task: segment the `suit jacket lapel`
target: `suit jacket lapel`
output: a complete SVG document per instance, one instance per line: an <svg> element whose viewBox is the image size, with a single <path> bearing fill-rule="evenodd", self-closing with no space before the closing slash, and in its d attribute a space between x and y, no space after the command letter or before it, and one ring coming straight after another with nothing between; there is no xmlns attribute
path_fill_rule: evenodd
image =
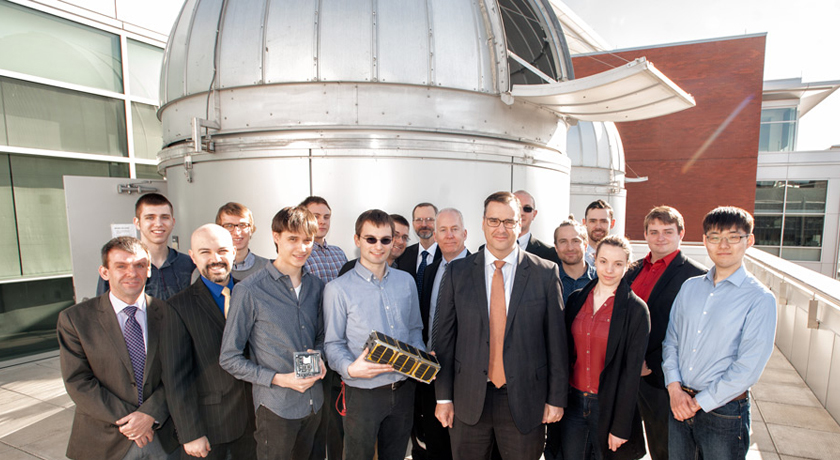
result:
<svg viewBox="0 0 840 460"><path fill-rule="evenodd" d="M147 329L148 342L146 345L146 357L144 373L144 385L149 376L150 370L158 351L159 337L163 323L163 312L159 309L158 301L146 294L147 310ZM144 394L146 394L145 387Z"/></svg>
<svg viewBox="0 0 840 460"><path fill-rule="evenodd" d="M668 266L657 281L647 299L655 299L663 288L677 273L682 265L685 263L685 256L680 252Z"/></svg>
<svg viewBox="0 0 840 460"><path fill-rule="evenodd" d="M194 303L198 309L202 310L202 315L210 318L210 322L223 332L225 325L225 320L224 315L218 306L215 300L200 278L191 286Z"/></svg>
<svg viewBox="0 0 840 460"><path fill-rule="evenodd" d="M506 337L513 320L521 301L530 272L530 260L525 255L525 251L519 251L518 265L515 272L511 293L508 305L507 318L505 332Z"/></svg>
<svg viewBox="0 0 840 460"><path fill-rule="evenodd" d="M108 295L104 295L100 297L98 308L100 312L99 317L99 321L105 335L109 337L113 345L113 349L115 350L124 366L126 371L132 380L134 379L134 373L124 336L120 327L119 322Z"/></svg>
<svg viewBox="0 0 840 460"><path fill-rule="evenodd" d="M489 300L487 296L487 289L485 275L485 262L484 251L480 251L474 260L475 267L473 271L473 285L476 297L484 300L482 303L478 304L481 311L480 317L482 318L481 328L489 333L489 312L488 310Z"/></svg>
<svg viewBox="0 0 840 460"><path fill-rule="evenodd" d="M609 332L605 357L604 368L606 368L615 356L617 351L619 341L623 338L624 330L624 324L626 320L628 299L630 292L630 286L624 281L622 281L616 291L614 300L613 311L610 321Z"/></svg>

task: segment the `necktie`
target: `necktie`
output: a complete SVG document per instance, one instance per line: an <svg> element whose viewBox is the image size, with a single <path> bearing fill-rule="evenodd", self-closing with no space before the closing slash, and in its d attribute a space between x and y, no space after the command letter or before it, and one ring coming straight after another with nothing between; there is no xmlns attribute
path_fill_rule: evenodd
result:
<svg viewBox="0 0 840 460"><path fill-rule="evenodd" d="M423 291L422 290L423 278L427 264L426 258L430 252L423 250L421 254L422 257L421 262L417 270L416 277L416 282L418 295L421 295Z"/></svg>
<svg viewBox="0 0 840 460"><path fill-rule="evenodd" d="M124 338L127 346L134 373L135 381L138 393L138 405L142 405L143 401L143 392L144 372L146 357L144 335L141 327L135 317L137 310L137 306L127 306L123 310L128 317L125 324L124 333Z"/></svg>
<svg viewBox="0 0 840 460"><path fill-rule="evenodd" d="M506 318L504 278L502 272L502 268L505 263L502 259L494 262L495 266L491 284L490 307L489 322L490 320L490 354L488 374L491 382L498 388L501 388L506 382L503 359L503 348Z"/></svg>
<svg viewBox="0 0 840 460"><path fill-rule="evenodd" d="M224 317L227 318L228 316L230 305L230 295L231 293L229 287L225 286L222 290L221 293L224 298Z"/></svg>
<svg viewBox="0 0 840 460"><path fill-rule="evenodd" d="M444 279L446 279L446 271L449 263L443 263L443 274L441 280L435 305L435 310L433 315L431 333L429 336L429 349L430 351L434 350L435 343L435 339L437 335L439 324L439 317L440 301L442 296Z"/></svg>

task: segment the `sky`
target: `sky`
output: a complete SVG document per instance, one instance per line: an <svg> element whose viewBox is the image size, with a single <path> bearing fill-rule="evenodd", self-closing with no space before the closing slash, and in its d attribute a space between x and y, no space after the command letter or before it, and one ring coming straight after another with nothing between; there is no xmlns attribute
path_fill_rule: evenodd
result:
<svg viewBox="0 0 840 460"><path fill-rule="evenodd" d="M801 77L803 82L840 81L840 35L837 31L837 23L840 18L840 0L802 0L798 2L787 0L710 0L686 2L670 0L562 0L614 49L619 49L767 32L765 63L765 80ZM799 128L797 150L822 150L834 145L840 145L840 89L803 117Z"/></svg>

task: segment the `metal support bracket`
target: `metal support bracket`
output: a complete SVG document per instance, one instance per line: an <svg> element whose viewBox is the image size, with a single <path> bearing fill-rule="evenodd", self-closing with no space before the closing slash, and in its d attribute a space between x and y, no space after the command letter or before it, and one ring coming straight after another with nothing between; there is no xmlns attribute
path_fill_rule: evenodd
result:
<svg viewBox="0 0 840 460"><path fill-rule="evenodd" d="M811 299L809 302L807 327L810 329L819 329L820 323L817 317L818 316L819 300L815 299Z"/></svg>
<svg viewBox="0 0 840 460"><path fill-rule="evenodd" d="M193 117L191 121L193 146L193 151L184 156L184 172L187 182L192 182L192 154L211 153L215 152L215 145L210 134L210 129L218 131L222 128L219 123L214 121ZM201 132L202 128L205 128L206 136L206 142Z"/></svg>
<svg viewBox="0 0 840 460"><path fill-rule="evenodd" d="M144 184L149 184L152 182L137 183L121 184L117 185L117 191L120 195L124 193L130 195L134 193L140 194L152 192L156 192L159 190L154 187L141 185Z"/></svg>

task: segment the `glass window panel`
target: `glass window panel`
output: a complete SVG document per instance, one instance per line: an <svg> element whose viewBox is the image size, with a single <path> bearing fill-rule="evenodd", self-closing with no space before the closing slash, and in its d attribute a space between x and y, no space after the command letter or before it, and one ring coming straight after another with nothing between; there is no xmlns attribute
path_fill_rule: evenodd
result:
<svg viewBox="0 0 840 460"><path fill-rule="evenodd" d="M786 212L825 212L827 187L827 181L788 181L787 195L786 200Z"/></svg>
<svg viewBox="0 0 840 460"><path fill-rule="evenodd" d="M157 154L162 146L162 127L161 123L156 116L156 107L143 104L131 103L132 113L134 152L136 158L157 160Z"/></svg>
<svg viewBox="0 0 840 460"><path fill-rule="evenodd" d="M145 165L138 164L136 167L136 174L137 178L144 179L153 179L157 180L164 179L164 176L158 174L157 170L157 166Z"/></svg>
<svg viewBox="0 0 840 460"><path fill-rule="evenodd" d="M159 96L163 53L162 49L154 46L128 39L127 42L128 65L130 94L134 96L152 99L156 101L160 100Z"/></svg>
<svg viewBox="0 0 840 460"><path fill-rule="evenodd" d="M20 259L18 249L17 231L16 224L9 163L9 155L4 154L0 154L0 262L0 278L4 278L20 276Z"/></svg>
<svg viewBox="0 0 840 460"><path fill-rule="evenodd" d="M553 79L558 79L550 40L546 33L542 16L530 0L503 0L499 2L501 8L508 49ZM508 63L510 71L511 84L542 84L546 82L540 77L524 67L512 58L508 58Z"/></svg>
<svg viewBox="0 0 840 460"><path fill-rule="evenodd" d="M761 114L761 123L780 122L796 122L796 108L790 107L788 108L782 108L762 109Z"/></svg>
<svg viewBox="0 0 840 460"><path fill-rule="evenodd" d="M786 247L782 249L782 257L787 260L798 261L821 261L821 249L817 248L792 248Z"/></svg>
<svg viewBox="0 0 840 460"><path fill-rule="evenodd" d="M783 246L803 246L820 247L822 239L824 216L795 216L785 215L783 238Z"/></svg>
<svg viewBox="0 0 840 460"><path fill-rule="evenodd" d="M782 222L782 215L756 215L754 232L756 245L764 245L777 246L781 244Z"/></svg>
<svg viewBox="0 0 840 460"><path fill-rule="evenodd" d="M7 131L4 113L5 113L3 101L2 90L2 84L0 84L0 145L8 145L8 141L6 132Z"/></svg>
<svg viewBox="0 0 840 460"><path fill-rule="evenodd" d="M0 78L0 89L3 100L9 145L15 146L118 156L127 156L127 149L124 101L11 79Z"/></svg>
<svg viewBox="0 0 840 460"><path fill-rule="evenodd" d="M69 273L72 269L71 265L65 203L62 176L68 175L112 177L128 177L128 164L61 159L47 157L11 155L11 173L21 256L22 274L26 276Z"/></svg>
<svg viewBox="0 0 840 460"><path fill-rule="evenodd" d="M119 36L29 9L0 0L0 68L51 79L118 92L122 92L122 69Z"/></svg>
<svg viewBox="0 0 840 460"><path fill-rule="evenodd" d="M794 150L795 130L796 127L795 123L774 123L766 124L762 123L760 126L759 141L759 152L785 152Z"/></svg>
<svg viewBox="0 0 840 460"><path fill-rule="evenodd" d="M55 328L60 311L74 304L74 293L71 277L43 280L4 284L0 285L0 361L57 349Z"/></svg>
<svg viewBox="0 0 840 460"><path fill-rule="evenodd" d="M763 251L774 255L779 256L780 252L780 248L778 247L770 247L754 246L758 249Z"/></svg>
<svg viewBox="0 0 840 460"><path fill-rule="evenodd" d="M756 186L755 213L770 212L783 212L785 185L785 181L758 181Z"/></svg>

